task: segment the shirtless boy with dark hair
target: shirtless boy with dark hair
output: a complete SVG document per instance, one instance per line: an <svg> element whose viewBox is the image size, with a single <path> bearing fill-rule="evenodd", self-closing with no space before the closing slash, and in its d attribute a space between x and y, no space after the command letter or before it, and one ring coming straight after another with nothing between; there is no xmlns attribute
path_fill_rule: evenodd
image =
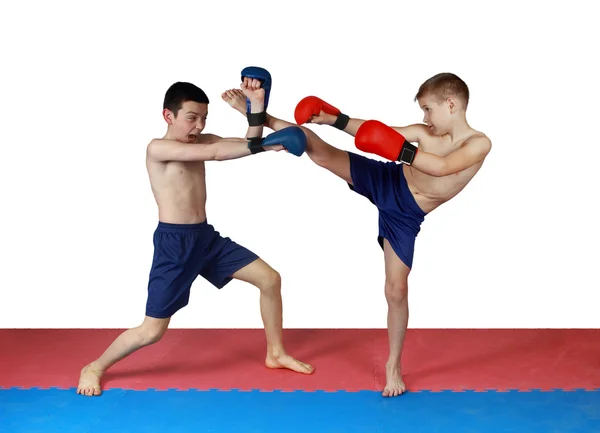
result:
<svg viewBox="0 0 600 433"><path fill-rule="evenodd" d="M158 206L158 226L154 234L154 255L149 279L145 318L139 326L128 330L119 335L100 357L82 369L77 393L88 396L101 395L100 380L105 371L117 362L141 348L159 341L167 329L171 318L176 312L187 305L192 284L199 275L220 290L233 279L249 282L260 290L260 308L266 334L267 350L265 365L270 368L284 368L310 375L314 367L295 359L286 352L282 339L282 303L280 274L250 250L221 235L208 223L205 206L206 200L205 161L223 161L249 156L259 152L285 150L297 156L303 154L307 139L299 127L288 128L262 138L266 104L262 76L266 71L256 68L247 70L249 77L244 77L240 93L248 102L249 127L247 138L224 138L211 134L202 134L206 122L209 100L204 92L192 83L177 82L166 91L163 108L163 117L168 126L166 135L161 139L153 139L147 147L146 163L152 190Z"/></svg>

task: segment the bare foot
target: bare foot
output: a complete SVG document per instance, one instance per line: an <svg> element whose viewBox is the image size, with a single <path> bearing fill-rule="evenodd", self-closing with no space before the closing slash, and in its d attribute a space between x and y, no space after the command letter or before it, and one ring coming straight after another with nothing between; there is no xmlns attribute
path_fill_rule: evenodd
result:
<svg viewBox="0 0 600 433"><path fill-rule="evenodd" d="M286 368L300 373L307 374L312 374L315 368L310 365L295 359L289 355L285 354L278 356L267 354L265 365L269 368Z"/></svg>
<svg viewBox="0 0 600 433"><path fill-rule="evenodd" d="M406 386L403 381L401 375L399 367L396 365L392 366L386 366L386 385L382 394L382 396L387 397L394 397L398 396L402 394L406 391Z"/></svg>
<svg viewBox="0 0 600 433"><path fill-rule="evenodd" d="M77 393L86 396L98 396L102 394L100 382L103 372L99 370L94 368L92 364L89 364L82 369L78 386Z"/></svg>
<svg viewBox="0 0 600 433"><path fill-rule="evenodd" d="M226 102L233 108L238 111L246 117L246 97L241 89L230 89L222 93L222 99Z"/></svg>

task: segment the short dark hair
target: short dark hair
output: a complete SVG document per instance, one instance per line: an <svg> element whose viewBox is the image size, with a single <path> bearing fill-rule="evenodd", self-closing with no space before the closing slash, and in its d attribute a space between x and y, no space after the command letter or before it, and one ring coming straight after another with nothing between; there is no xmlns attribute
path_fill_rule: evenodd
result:
<svg viewBox="0 0 600 433"><path fill-rule="evenodd" d="M186 82L176 82L170 86L166 92L163 104L163 109L168 109L173 112L176 117L178 112L186 101L209 104L209 99L204 91L192 83Z"/></svg>
<svg viewBox="0 0 600 433"><path fill-rule="evenodd" d="M450 97L455 97L462 100L466 109L469 101L469 89L466 83L456 75L452 73L439 73L425 81L420 87L415 97L415 101L420 98L429 95L434 96L435 98L444 100Z"/></svg>

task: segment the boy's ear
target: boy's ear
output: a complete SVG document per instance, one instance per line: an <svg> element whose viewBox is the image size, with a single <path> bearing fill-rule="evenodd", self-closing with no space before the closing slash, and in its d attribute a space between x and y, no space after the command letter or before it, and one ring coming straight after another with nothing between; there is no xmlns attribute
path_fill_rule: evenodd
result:
<svg viewBox="0 0 600 433"><path fill-rule="evenodd" d="M168 109L164 109L163 112L163 117L165 121L166 121L168 125L172 125L173 121L173 113Z"/></svg>
<svg viewBox="0 0 600 433"><path fill-rule="evenodd" d="M447 101L448 106L451 114L454 114L457 110L457 106L456 101L452 98L448 98Z"/></svg>

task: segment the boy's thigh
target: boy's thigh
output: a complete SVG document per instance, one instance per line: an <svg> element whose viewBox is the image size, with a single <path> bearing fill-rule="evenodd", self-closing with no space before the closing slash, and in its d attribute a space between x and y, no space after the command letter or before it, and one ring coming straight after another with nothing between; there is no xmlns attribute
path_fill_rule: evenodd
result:
<svg viewBox="0 0 600 433"><path fill-rule="evenodd" d="M199 274L214 286L219 289L224 288L233 278L242 279L247 278L251 279L254 274L253 269L260 268L260 264L264 263L256 253L226 237L218 235L215 239L212 247L211 258L202 269Z"/></svg>

